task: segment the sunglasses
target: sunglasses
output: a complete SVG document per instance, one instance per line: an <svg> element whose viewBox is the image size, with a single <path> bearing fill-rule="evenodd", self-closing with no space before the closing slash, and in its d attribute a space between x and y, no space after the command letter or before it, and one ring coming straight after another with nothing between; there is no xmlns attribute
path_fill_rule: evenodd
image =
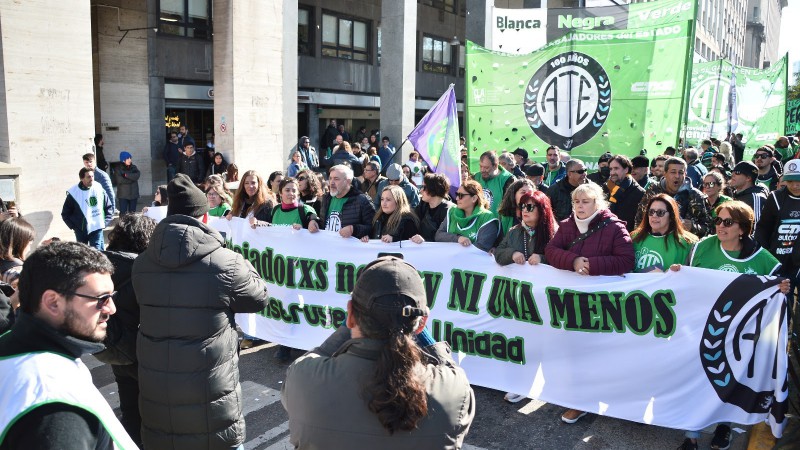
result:
<svg viewBox="0 0 800 450"><path fill-rule="evenodd" d="M308 177L305 176L304 176L297 177L297 180L300 181L304 181L308 180Z"/></svg>
<svg viewBox="0 0 800 450"><path fill-rule="evenodd" d="M465 193L458 192L457 191L456 196L457 199L461 199L467 196L471 196L475 194Z"/></svg>
<svg viewBox="0 0 800 450"><path fill-rule="evenodd" d="M649 209L648 214L648 215L652 217L655 216L660 218L663 217L669 213L669 211L667 210L653 209Z"/></svg>
<svg viewBox="0 0 800 450"><path fill-rule="evenodd" d="M715 182L710 182L706 183L703 183L703 186L707 188L712 188L716 186L718 184Z"/></svg>
<svg viewBox="0 0 800 450"><path fill-rule="evenodd" d="M525 204L520 204L518 208L519 208L520 211L532 212L536 209L536 205L532 203L527 203Z"/></svg>
<svg viewBox="0 0 800 450"><path fill-rule="evenodd" d="M716 226L717 226L721 225L727 228L738 222L735 221L731 218L723 219L719 217L717 217L714 222Z"/></svg>
<svg viewBox="0 0 800 450"><path fill-rule="evenodd" d="M579 170L575 170L569 171L570 173L585 174L587 171L587 169L581 169Z"/></svg>
<svg viewBox="0 0 800 450"><path fill-rule="evenodd" d="M108 302L116 297L118 292L114 291L109 294L105 294L98 296L92 296L70 291L65 291L61 293L64 294L84 298L97 301L96 309L100 310L103 309Z"/></svg>
<svg viewBox="0 0 800 450"><path fill-rule="evenodd" d="M771 155L765 154L763 153L759 153L761 154L756 154L754 155L754 159L767 159L773 156Z"/></svg>

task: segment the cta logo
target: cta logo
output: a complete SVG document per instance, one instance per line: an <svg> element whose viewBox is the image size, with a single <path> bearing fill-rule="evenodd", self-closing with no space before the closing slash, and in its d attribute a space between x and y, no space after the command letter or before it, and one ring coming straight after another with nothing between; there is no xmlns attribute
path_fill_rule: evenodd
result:
<svg viewBox="0 0 800 450"><path fill-rule="evenodd" d="M524 111L529 125L535 134L545 142L569 150L586 142L596 135L608 117L611 104L612 89L606 72L596 60L585 54L577 52L567 52L553 57L538 69L530 80L524 95Z"/></svg>
<svg viewBox="0 0 800 450"><path fill-rule="evenodd" d="M785 298L781 301L777 277L755 277L743 275L734 280L720 295L711 310L704 328L699 350L699 358L710 384L723 402L737 406L747 412L756 414L770 412L780 424L783 420L788 392L786 365L779 364L778 352L785 352L785 344L776 337L787 334L787 307ZM781 390L775 388L782 385Z"/></svg>

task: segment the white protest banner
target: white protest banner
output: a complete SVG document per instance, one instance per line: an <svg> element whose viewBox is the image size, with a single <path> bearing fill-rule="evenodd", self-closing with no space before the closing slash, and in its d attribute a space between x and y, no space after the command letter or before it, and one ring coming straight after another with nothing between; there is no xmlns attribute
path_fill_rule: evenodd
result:
<svg viewBox="0 0 800 450"><path fill-rule="evenodd" d="M686 267L666 274L630 274L618 277L587 277L541 265L498 266L486 252L447 243L363 243L323 231L315 234L283 227L251 229L243 219L210 223L226 234L229 246L249 260L269 284L270 305L259 314L237 315L237 321L246 333L296 348L308 349L318 345L345 320L346 305L360 267L384 253L399 253L419 270L426 287L431 314L427 326L437 340L448 340L472 384L519 393L564 406L615 417L673 428L698 430L722 420L751 425L769 417L776 435L781 435L787 396L787 327L785 298L778 290L778 279Z"/></svg>
<svg viewBox="0 0 800 450"><path fill-rule="evenodd" d="M153 218L157 222L159 222L165 218L167 214L167 206L150 206L143 212L145 216Z"/></svg>

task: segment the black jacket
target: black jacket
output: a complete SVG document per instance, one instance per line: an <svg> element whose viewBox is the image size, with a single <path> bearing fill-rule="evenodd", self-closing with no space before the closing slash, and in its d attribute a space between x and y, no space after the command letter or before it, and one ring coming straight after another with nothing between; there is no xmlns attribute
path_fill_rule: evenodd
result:
<svg viewBox="0 0 800 450"><path fill-rule="evenodd" d="M355 188L351 187L344 197L346 201L342 208L340 215L341 227L353 225L353 237L360 238L370 234L372 221L375 214L375 209L371 200L365 195ZM320 227L325 229L329 219L328 214L331 197L331 193L326 193L323 197L320 212L320 217L322 221Z"/></svg>
<svg viewBox="0 0 800 450"><path fill-rule="evenodd" d="M177 172L187 175L196 184L202 183L204 179L205 170L204 170L202 157L195 152L192 156L181 155L178 167Z"/></svg>
<svg viewBox="0 0 800 450"><path fill-rule="evenodd" d="M131 280L132 267L137 254L110 250L103 252L115 268L112 278L114 288L118 293L114 300L117 312L109 318L107 325L107 335L104 341L106 349L94 355L99 360L108 364L119 365L130 365L136 363L136 342L140 318L139 307Z"/></svg>
<svg viewBox="0 0 800 450"><path fill-rule="evenodd" d="M568 183L568 178L564 177L549 187L546 194L550 199L553 213L557 221L565 220L572 212L572 203L571 194L575 187Z"/></svg>
<svg viewBox="0 0 800 450"><path fill-rule="evenodd" d="M616 190L613 191L609 197L609 210L617 216L621 220L626 222L626 228L630 233L637 225L635 220L639 205L646 191L631 177L626 177L626 179L616 186Z"/></svg>
<svg viewBox="0 0 800 450"><path fill-rule="evenodd" d="M419 232L418 224L413 214L409 214L403 217L402 217L395 233L390 233L394 242L398 242L404 240L408 240ZM370 235L370 239L380 239L383 235L390 234L385 230L386 226L386 220L389 216L383 215L379 220L374 223Z"/></svg>
<svg viewBox="0 0 800 450"><path fill-rule="evenodd" d="M25 449L113 449L113 442L110 436L97 417L81 408L63 403L52 403L31 410L11 426L0 445L0 450ZM0 358L26 353L39 352L51 352L77 358L84 354L93 353L103 348L102 344L79 340L62 334L43 321L25 313L20 313L12 330L0 338ZM9 383L13 380L4 380L4 389L9 389Z"/></svg>
<svg viewBox="0 0 800 450"><path fill-rule="evenodd" d="M133 164L129 167L123 164L121 164L114 173L116 179L117 189L117 198L121 199L134 200L139 198L139 186L138 181L140 177L140 170Z"/></svg>
<svg viewBox="0 0 800 450"><path fill-rule="evenodd" d="M139 304L141 321L137 343L137 357L139 366L140 406L142 421L142 438L145 448L216 449L227 450L242 443L245 438L245 425L238 367L238 339L234 319L234 313L252 313L265 309L268 299L267 285L251 265L240 255L225 248L222 235L193 217L172 214L161 221L155 229L148 248L134 262L132 280Z"/></svg>
<svg viewBox="0 0 800 450"><path fill-rule="evenodd" d="M754 184L754 185L740 192L738 190L734 195L734 200L742 201L752 208L754 212L754 224L758 223L760 218L762 209L766 202L767 196L769 192L766 187L759 184Z"/></svg>
<svg viewBox="0 0 800 450"><path fill-rule="evenodd" d="M420 221L419 228L419 234L427 241L434 243L436 232L441 224L447 217L448 211L450 207L454 207L453 203L444 199L436 208L431 209L427 202L421 201L415 210L416 214Z"/></svg>

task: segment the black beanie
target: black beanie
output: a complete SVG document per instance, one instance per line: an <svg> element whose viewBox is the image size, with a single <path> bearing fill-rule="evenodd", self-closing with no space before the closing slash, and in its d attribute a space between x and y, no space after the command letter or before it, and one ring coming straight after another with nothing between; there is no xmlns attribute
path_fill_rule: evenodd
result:
<svg viewBox="0 0 800 450"><path fill-rule="evenodd" d="M169 200L167 212L167 216L178 214L194 217L201 217L209 211L208 201L206 195L198 188L195 185L189 177L184 174L177 174L173 180L167 185L167 191Z"/></svg>

